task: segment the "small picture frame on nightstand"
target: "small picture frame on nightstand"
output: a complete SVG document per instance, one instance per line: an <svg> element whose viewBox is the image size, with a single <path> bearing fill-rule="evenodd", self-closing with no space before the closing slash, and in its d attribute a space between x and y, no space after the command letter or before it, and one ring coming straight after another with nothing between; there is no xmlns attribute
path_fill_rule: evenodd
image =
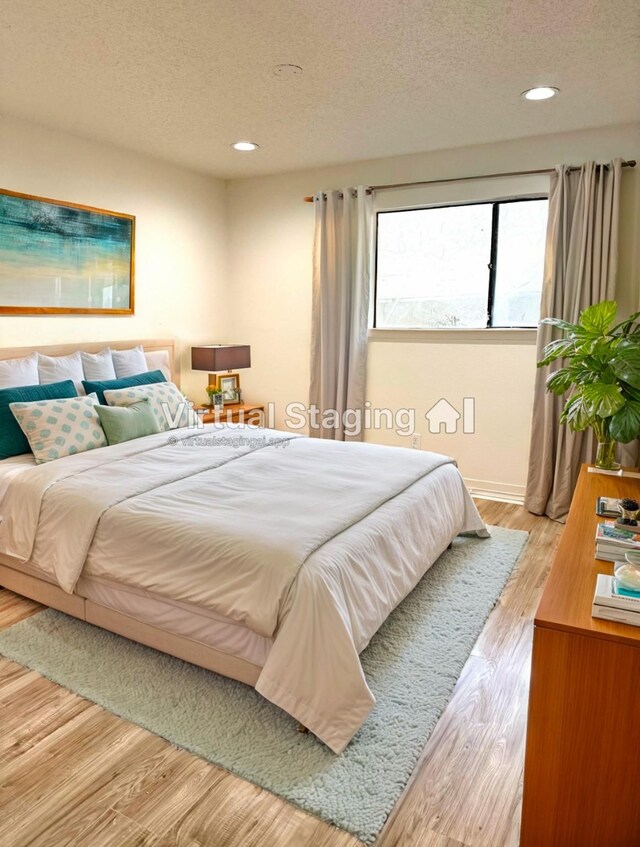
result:
<svg viewBox="0 0 640 847"><path fill-rule="evenodd" d="M225 405L239 403L240 401L240 379L238 373L217 374L217 386L222 392L223 399Z"/></svg>

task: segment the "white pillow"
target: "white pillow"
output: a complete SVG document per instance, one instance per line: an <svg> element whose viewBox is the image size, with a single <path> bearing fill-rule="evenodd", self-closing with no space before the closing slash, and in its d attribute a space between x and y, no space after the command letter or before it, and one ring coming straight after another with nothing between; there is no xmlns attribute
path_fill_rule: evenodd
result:
<svg viewBox="0 0 640 847"><path fill-rule="evenodd" d="M39 384L38 368L38 354L34 352L25 358L0 360L0 389L7 388L37 385Z"/></svg>
<svg viewBox="0 0 640 847"><path fill-rule="evenodd" d="M117 379L118 378L137 375L149 371L142 346L138 346L127 350L110 350Z"/></svg>
<svg viewBox="0 0 640 847"><path fill-rule="evenodd" d="M163 374L168 382L172 382L172 377L170 365L169 352L165 350L146 352L144 354L147 366L149 371L160 370Z"/></svg>
<svg viewBox="0 0 640 847"><path fill-rule="evenodd" d="M116 379L116 374L112 359L111 350L106 348L99 353L93 354L82 352L80 353L83 367L84 377L87 381L104 381Z"/></svg>
<svg viewBox="0 0 640 847"><path fill-rule="evenodd" d="M165 382L155 384L103 391L108 406L127 406L144 398L149 398L151 408L158 422L161 431L183 427L197 425L197 415L191 408L187 399L173 383Z"/></svg>
<svg viewBox="0 0 640 847"><path fill-rule="evenodd" d="M70 355L65 356L51 357L38 353L38 371L40 384L47 384L59 382L67 380L72 380L79 394L84 396L85 392L82 383L84 376L81 355L79 351Z"/></svg>
<svg viewBox="0 0 640 847"><path fill-rule="evenodd" d="M107 446L107 440L94 407L99 403L96 393L83 397L10 403L9 407L28 440L37 464L43 463L74 454L101 447Z"/></svg>

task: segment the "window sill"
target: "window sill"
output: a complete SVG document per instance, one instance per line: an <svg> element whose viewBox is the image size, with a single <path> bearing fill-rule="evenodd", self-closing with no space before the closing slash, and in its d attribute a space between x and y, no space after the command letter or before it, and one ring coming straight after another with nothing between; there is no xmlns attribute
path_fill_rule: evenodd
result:
<svg viewBox="0 0 640 847"><path fill-rule="evenodd" d="M452 328L434 329L384 329L370 328L368 332L369 342L418 343L470 344L535 345L537 340L537 328L464 328L456 329Z"/></svg>

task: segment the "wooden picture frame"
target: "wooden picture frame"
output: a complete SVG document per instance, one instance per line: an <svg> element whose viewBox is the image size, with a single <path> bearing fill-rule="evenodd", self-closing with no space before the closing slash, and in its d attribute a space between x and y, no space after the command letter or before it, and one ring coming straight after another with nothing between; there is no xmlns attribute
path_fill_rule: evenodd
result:
<svg viewBox="0 0 640 847"><path fill-rule="evenodd" d="M224 405L231 404L240 403L240 375L237 373L218 373L216 376L216 384L217 388L223 391ZM232 395L228 387L224 388L227 383L232 382L235 393Z"/></svg>
<svg viewBox="0 0 640 847"><path fill-rule="evenodd" d="M0 315L133 315L135 288L135 216L94 207L0 189Z"/></svg>

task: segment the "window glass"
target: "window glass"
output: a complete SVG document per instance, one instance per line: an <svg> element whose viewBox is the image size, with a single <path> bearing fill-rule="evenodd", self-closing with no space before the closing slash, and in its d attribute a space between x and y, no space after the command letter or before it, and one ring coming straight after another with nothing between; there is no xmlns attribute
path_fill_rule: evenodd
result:
<svg viewBox="0 0 640 847"><path fill-rule="evenodd" d="M548 207L548 201L544 199L500 204L492 326L507 326L526 327L537 326L540 314L540 301L543 276L545 242Z"/></svg>
<svg viewBox="0 0 640 847"><path fill-rule="evenodd" d="M474 204L378 213L376 281L376 326L382 328L480 328L504 326L534 326L538 323L547 212L547 199Z"/></svg>

